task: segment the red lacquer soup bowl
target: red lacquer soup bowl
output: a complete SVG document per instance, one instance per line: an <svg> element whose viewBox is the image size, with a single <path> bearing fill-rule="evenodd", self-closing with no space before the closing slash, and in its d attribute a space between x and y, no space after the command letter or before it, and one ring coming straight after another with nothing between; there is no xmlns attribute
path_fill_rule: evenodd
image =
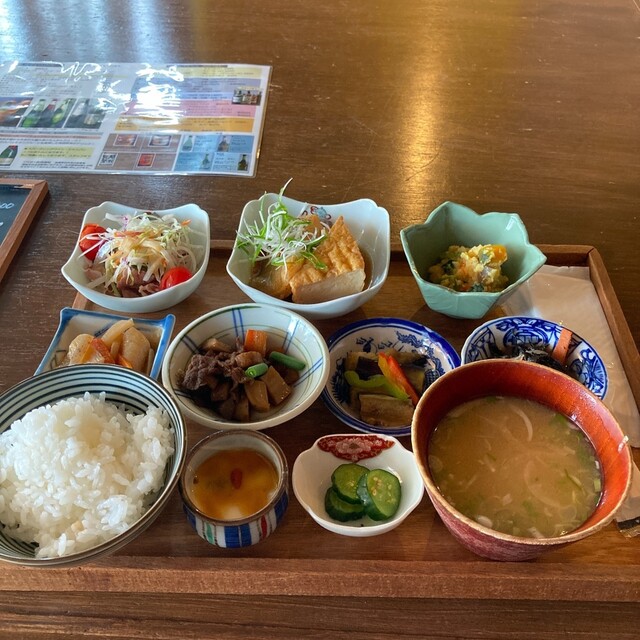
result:
<svg viewBox="0 0 640 640"><path fill-rule="evenodd" d="M542 553L590 536L610 523L629 491L632 471L632 456L625 435L614 417L601 401L577 381L564 374L544 366L530 362L495 359L467 364L448 372L431 386L422 397L415 411L412 424L412 448L428 494L436 510L451 533L461 544L477 554L494 560L517 561L535 558ZM602 474L602 496L593 514L578 528L563 536L540 538L526 538L501 533L484 526L460 513L447 502L436 487L428 463L430 436L437 425L448 412L460 404L486 396L512 396L534 400L547 406L570 419L585 433L593 445L600 461Z"/></svg>

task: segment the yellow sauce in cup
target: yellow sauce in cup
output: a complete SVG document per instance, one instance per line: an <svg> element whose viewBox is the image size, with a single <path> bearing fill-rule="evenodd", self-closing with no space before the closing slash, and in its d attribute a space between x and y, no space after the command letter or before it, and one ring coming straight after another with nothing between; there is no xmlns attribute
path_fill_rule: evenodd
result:
<svg viewBox="0 0 640 640"><path fill-rule="evenodd" d="M187 490L191 501L200 512L213 519L220 520L236 520L248 517L264 508L270 501L274 495L278 485L278 474L274 465L263 455L252 449L231 449L216 452L198 466Z"/></svg>

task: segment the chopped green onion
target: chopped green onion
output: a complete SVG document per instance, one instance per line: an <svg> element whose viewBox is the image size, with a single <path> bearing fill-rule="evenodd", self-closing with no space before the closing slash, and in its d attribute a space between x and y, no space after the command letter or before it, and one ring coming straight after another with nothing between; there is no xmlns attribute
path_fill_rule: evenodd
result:
<svg viewBox="0 0 640 640"><path fill-rule="evenodd" d="M247 368L244 372L247 376L251 378L255 378L259 377L263 375L267 372L268 368L268 364L264 363L259 363L251 366Z"/></svg>
<svg viewBox="0 0 640 640"><path fill-rule="evenodd" d="M305 368L306 364L305 362L291 356L275 351L271 351L269 358L273 361L283 365L289 368L299 371Z"/></svg>
<svg viewBox="0 0 640 640"><path fill-rule="evenodd" d="M294 216L290 214L282 201L283 193L290 181L280 190L278 201L269 205L268 210L264 212L264 200L261 204L260 220L251 225L246 223L244 231L237 233L236 246L245 252L253 263L265 261L274 266L284 266L290 261L302 258L311 262L316 268L323 270L328 267L313 254L314 250L327 236L327 230L319 231L310 220Z"/></svg>

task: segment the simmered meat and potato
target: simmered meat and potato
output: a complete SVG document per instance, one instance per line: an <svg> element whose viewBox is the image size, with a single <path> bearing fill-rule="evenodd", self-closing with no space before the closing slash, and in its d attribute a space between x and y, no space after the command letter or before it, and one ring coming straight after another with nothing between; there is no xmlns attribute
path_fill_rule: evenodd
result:
<svg viewBox="0 0 640 640"><path fill-rule="evenodd" d="M206 340L199 348L199 352L191 357L186 368L179 378L179 387L188 393L198 405L211 409L227 420L246 422L255 419L255 412L265 412L282 404L292 393L291 385L299 378L299 370L304 369L305 363L277 351L267 349L268 335L264 331L248 330L244 340L238 338L234 346L214 338Z"/></svg>

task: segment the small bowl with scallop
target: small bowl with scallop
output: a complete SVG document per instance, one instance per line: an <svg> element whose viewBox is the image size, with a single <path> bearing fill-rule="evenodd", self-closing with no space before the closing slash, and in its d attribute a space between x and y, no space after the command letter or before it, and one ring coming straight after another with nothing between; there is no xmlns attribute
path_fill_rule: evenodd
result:
<svg viewBox="0 0 640 640"><path fill-rule="evenodd" d="M329 338L330 369L329 378L321 396L331 413L348 426L362 432L404 436L410 434L413 413L420 396L434 381L459 365L461 360L452 345L436 332L421 324L399 318L382 317L367 319L348 324L337 331Z"/></svg>
<svg viewBox="0 0 640 640"><path fill-rule="evenodd" d="M97 560L120 549L144 532L166 506L178 482L186 457L186 434L184 420L175 402L162 386L148 376L124 367L111 364L83 364L49 370L18 383L0 395L0 561L39 568L76 566Z"/></svg>
<svg viewBox="0 0 640 640"><path fill-rule="evenodd" d="M583 338L564 325L545 319L527 316L506 316L487 321L475 329L467 338L462 348L461 357L463 364L491 358L511 358L531 361L555 368L575 378L599 398L604 399L608 389L608 376L606 366L595 348Z"/></svg>
<svg viewBox="0 0 640 640"><path fill-rule="evenodd" d="M633 464L627 438L615 418L603 403L582 384L564 373L537 363L503 359L489 359L466 364L450 372L431 385L419 402L412 422L412 448L428 494L438 514L452 535L465 547L480 556L501 561L527 560L595 535L612 521L629 492Z"/></svg>
<svg viewBox="0 0 640 640"><path fill-rule="evenodd" d="M202 281L207 270L210 248L210 226L208 214L195 204L188 204L173 208L153 211L135 208L112 202L104 202L98 206L90 208L84 216L77 242L70 257L61 270L64 277L85 298L105 309L134 315L165 310L178 304L194 293Z"/></svg>
<svg viewBox="0 0 640 640"><path fill-rule="evenodd" d="M188 522L201 538L212 545L224 548L239 548L253 545L270 536L284 518L289 502L289 473L286 458L279 445L271 438L259 431L225 430L210 434L195 445L189 453L179 485L179 490Z"/></svg>
<svg viewBox="0 0 640 640"><path fill-rule="evenodd" d="M259 199L245 204L238 227L236 241L227 265L227 272L239 288L255 302L279 306L311 319L322 319L342 316L360 307L378 293L387 277L390 259L390 225L388 212L368 198L339 204L311 204L273 193L266 193Z"/></svg>
<svg viewBox="0 0 640 640"><path fill-rule="evenodd" d="M420 503L423 496L424 487L412 453L408 450L393 436L373 434L336 434L319 438L313 446L299 455L293 465L292 484L296 498L317 524L334 533L352 537L369 537L384 534L398 527Z"/></svg>
<svg viewBox="0 0 640 640"><path fill-rule="evenodd" d="M460 204L445 202L432 212L424 223L411 225L401 230L400 235L404 251L413 275L426 304L435 311L454 318L479 319L507 300L516 289L533 275L546 262L546 256L529 241L527 230L520 216L514 213L491 212L480 214Z"/></svg>
<svg viewBox="0 0 640 640"><path fill-rule="evenodd" d="M324 387L329 373L329 356L325 340L310 321L285 309L263 304L247 303L214 310L194 320L177 335L169 346L162 367L162 381L187 417L209 428L220 429L262 430L291 420L302 413L318 398Z"/></svg>

